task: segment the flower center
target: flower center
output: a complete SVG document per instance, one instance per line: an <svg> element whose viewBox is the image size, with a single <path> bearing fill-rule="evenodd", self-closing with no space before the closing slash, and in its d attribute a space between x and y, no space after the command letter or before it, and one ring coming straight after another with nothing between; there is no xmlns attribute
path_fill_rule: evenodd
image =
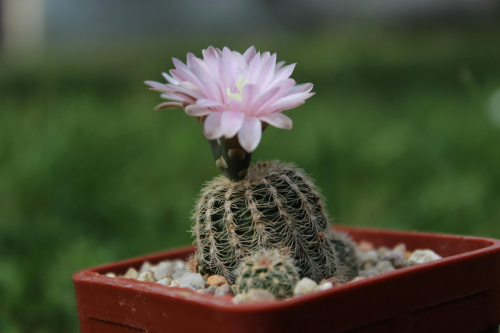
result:
<svg viewBox="0 0 500 333"><path fill-rule="evenodd" d="M248 84L250 80L243 78L245 77L241 76L237 79L236 86L236 91L231 91L231 89L227 87L227 97L236 101L237 101L241 102L243 98L242 97L242 93L244 86Z"/></svg>

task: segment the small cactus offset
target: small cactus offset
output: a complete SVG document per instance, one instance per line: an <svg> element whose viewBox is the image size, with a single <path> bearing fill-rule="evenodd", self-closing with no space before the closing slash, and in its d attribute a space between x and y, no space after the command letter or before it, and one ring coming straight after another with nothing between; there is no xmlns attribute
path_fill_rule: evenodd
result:
<svg viewBox="0 0 500 333"><path fill-rule="evenodd" d="M338 260L337 277L341 283L349 281L353 279L359 275L359 261L356 254L356 246L354 242L346 235L336 231L333 231L328 237L329 242L333 245L338 256Z"/></svg>
<svg viewBox="0 0 500 333"><path fill-rule="evenodd" d="M232 181L223 176L216 178L204 188L196 206L192 231L195 238L196 254L199 272L206 274L216 274L225 276L228 281L234 282L236 278L236 270L242 258L261 249L288 248L302 277L308 277L316 281L333 276L337 269L337 256L333 246L328 240L329 232L329 221L323 200L310 178L304 175L303 171L290 164L284 164L276 162L260 162L251 168L246 178L240 181Z"/></svg>
<svg viewBox="0 0 500 333"><path fill-rule="evenodd" d="M237 293L243 293L253 289L263 289L268 291L278 299L282 299L293 296L293 289L295 285L299 280L299 275L290 256L282 250L276 249L271 250L265 250L259 251L249 256L243 260L238 268L237 289Z"/></svg>

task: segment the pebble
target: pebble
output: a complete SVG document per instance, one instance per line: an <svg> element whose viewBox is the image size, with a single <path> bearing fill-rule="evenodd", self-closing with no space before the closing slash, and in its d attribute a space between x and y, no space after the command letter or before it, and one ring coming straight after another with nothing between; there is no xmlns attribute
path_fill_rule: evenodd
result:
<svg viewBox="0 0 500 333"><path fill-rule="evenodd" d="M204 288L205 283L201 274L197 273L190 273L186 272L181 276L179 287L183 287L188 288L195 290L202 289Z"/></svg>
<svg viewBox="0 0 500 333"><path fill-rule="evenodd" d="M185 273L186 273L184 269L175 269L172 275L172 277L174 280L181 279Z"/></svg>
<svg viewBox="0 0 500 333"><path fill-rule="evenodd" d="M184 261L183 260L177 259L178 260L174 260L173 265L174 263L174 270L185 270L185 266L186 266Z"/></svg>
<svg viewBox="0 0 500 333"><path fill-rule="evenodd" d="M214 294L217 296L234 295L233 289L232 289L230 285L226 283L216 288Z"/></svg>
<svg viewBox="0 0 500 333"><path fill-rule="evenodd" d="M405 253L407 251L406 246L404 243L401 243L394 246L393 250L398 252Z"/></svg>
<svg viewBox="0 0 500 333"><path fill-rule="evenodd" d="M381 258L385 256L389 251L390 251L392 250L386 247L381 247L376 251L379 258Z"/></svg>
<svg viewBox="0 0 500 333"><path fill-rule="evenodd" d="M136 269L132 268L129 268L125 274L124 277L126 278L130 278L137 279L139 275Z"/></svg>
<svg viewBox="0 0 500 333"><path fill-rule="evenodd" d="M113 272L109 272L105 274L107 275L105 276L112 277L116 277L116 274Z"/></svg>
<svg viewBox="0 0 500 333"><path fill-rule="evenodd" d="M137 279L140 281L156 282L157 281L154 276L154 274L150 271L145 271L139 275Z"/></svg>
<svg viewBox="0 0 500 333"><path fill-rule="evenodd" d="M173 280L170 278L166 277L166 278L161 279L156 282L160 284L161 284L165 286L170 286Z"/></svg>
<svg viewBox="0 0 500 333"><path fill-rule="evenodd" d="M170 284L170 287L180 287L180 280L172 280Z"/></svg>
<svg viewBox="0 0 500 333"><path fill-rule="evenodd" d="M404 252L405 251L389 250L382 256L380 256L380 259L390 261L395 268L402 268L407 266L407 261Z"/></svg>
<svg viewBox="0 0 500 333"><path fill-rule="evenodd" d="M248 303L256 303L269 302L276 301L276 298L269 291L262 289L250 289L248 292L241 294L236 295L233 299L233 302L237 304Z"/></svg>
<svg viewBox="0 0 500 333"><path fill-rule="evenodd" d="M334 286L338 286L342 284L341 283L338 279L337 277L332 277L325 279L321 280L319 284L320 286L326 283L331 283L333 287Z"/></svg>
<svg viewBox="0 0 500 333"><path fill-rule="evenodd" d="M314 292L318 287L317 283L314 281L308 278L302 278L297 284L294 289L293 294L296 296L308 294Z"/></svg>
<svg viewBox="0 0 500 333"><path fill-rule="evenodd" d="M358 254L358 259L361 263L363 265L361 265L363 269L369 269L373 267L378 263L379 259L378 253L374 250L369 250L371 251L362 252Z"/></svg>
<svg viewBox="0 0 500 333"><path fill-rule="evenodd" d="M380 273L382 273L389 272L395 270L395 269L390 261L385 260L381 260L383 261L378 262L374 269Z"/></svg>
<svg viewBox="0 0 500 333"><path fill-rule="evenodd" d="M215 294L216 290L217 290L218 286L213 285L208 287L203 290L206 293L211 294Z"/></svg>
<svg viewBox="0 0 500 333"><path fill-rule="evenodd" d="M332 282L327 282L320 284L317 289L318 290L326 290L332 288L334 287L332 286L334 286Z"/></svg>
<svg viewBox="0 0 500 333"><path fill-rule="evenodd" d="M427 249L424 250L417 250L413 252L408 260L409 265L413 265L425 263L440 259L443 258L434 252L434 251Z"/></svg>
<svg viewBox="0 0 500 333"><path fill-rule="evenodd" d="M363 270L359 271L359 276L362 277L368 277L375 276L379 274L380 274L378 270L374 269L369 269L367 270Z"/></svg>
<svg viewBox="0 0 500 333"><path fill-rule="evenodd" d="M225 284L227 284L227 282L226 278L220 275L213 275L207 278L207 285L210 286L221 286Z"/></svg>
<svg viewBox="0 0 500 333"><path fill-rule="evenodd" d="M366 277L359 276L357 277L350 281L350 282L354 282L364 280L365 278Z"/></svg>
<svg viewBox="0 0 500 333"><path fill-rule="evenodd" d="M165 278L172 278L172 277L174 270L174 265L173 263L168 261L163 261L165 262L160 262L156 268L154 270L154 275L157 280L159 280Z"/></svg>
<svg viewBox="0 0 500 333"><path fill-rule="evenodd" d="M139 275L147 271L152 271L154 266L148 261L144 261L140 269L139 270Z"/></svg>

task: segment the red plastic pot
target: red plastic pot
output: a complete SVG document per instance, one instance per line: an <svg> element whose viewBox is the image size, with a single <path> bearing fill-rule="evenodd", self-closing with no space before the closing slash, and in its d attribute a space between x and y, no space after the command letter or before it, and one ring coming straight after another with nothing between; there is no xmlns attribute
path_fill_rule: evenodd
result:
<svg viewBox="0 0 500 333"><path fill-rule="evenodd" d="M124 278L113 278L101 275L111 271L122 275L129 267L139 268L144 261L157 262L169 259L186 258L194 249L187 248L146 256L89 269L76 273L73 277L75 287L81 333L96 332L201 332L205 333L286 332L434 332L497 332L500 321L500 240L449 235L391 231L357 228L335 228L349 234L355 241L368 240L376 246L392 247L399 243L405 243L409 250L430 248L444 258L433 262L405 268L326 290L280 302L234 305L230 299L203 294L183 288L167 287L151 282L145 282Z"/></svg>

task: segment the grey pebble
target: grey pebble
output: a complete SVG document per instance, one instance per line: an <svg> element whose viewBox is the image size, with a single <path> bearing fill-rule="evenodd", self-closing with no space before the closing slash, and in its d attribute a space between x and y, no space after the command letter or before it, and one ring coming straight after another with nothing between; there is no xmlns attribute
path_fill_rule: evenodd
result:
<svg viewBox="0 0 500 333"><path fill-rule="evenodd" d="M190 273L186 272L181 276L179 287L183 287L192 289L194 290L203 289L205 285L205 281L204 281L202 276L198 273Z"/></svg>
<svg viewBox="0 0 500 333"><path fill-rule="evenodd" d="M226 283L216 288L214 294L217 296L234 295L233 289L232 289L230 285Z"/></svg>
<svg viewBox="0 0 500 333"><path fill-rule="evenodd" d="M154 275L157 280L159 280L165 278L172 278L172 276L174 272L174 265L173 263L168 261L164 261L159 263L154 270Z"/></svg>
<svg viewBox="0 0 500 333"><path fill-rule="evenodd" d="M374 269L381 273L389 272L395 270L395 269L390 261L385 260L378 262Z"/></svg>
<svg viewBox="0 0 500 333"><path fill-rule="evenodd" d="M375 276L379 274L379 271L375 269L370 269L366 270L362 270L359 272L359 276L362 277L368 277Z"/></svg>

